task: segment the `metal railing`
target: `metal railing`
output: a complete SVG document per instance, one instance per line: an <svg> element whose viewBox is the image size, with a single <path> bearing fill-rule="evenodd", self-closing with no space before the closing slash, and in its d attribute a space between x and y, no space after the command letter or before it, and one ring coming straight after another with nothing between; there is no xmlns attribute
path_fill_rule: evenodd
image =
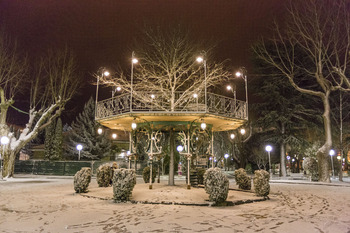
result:
<svg viewBox="0 0 350 233"><path fill-rule="evenodd" d="M247 119L248 116L247 111L247 106L246 102L211 93L207 94L206 107L204 96L193 97L182 100L183 92L175 93L174 103L172 105L169 98L158 95L155 99L137 98L134 94L132 104L130 104L131 97L129 93L124 94L98 102L96 110L96 120L113 117L126 113L140 113L145 112L152 113L204 113L208 113L220 116L242 119ZM151 93L143 93L143 96L151 96Z"/></svg>

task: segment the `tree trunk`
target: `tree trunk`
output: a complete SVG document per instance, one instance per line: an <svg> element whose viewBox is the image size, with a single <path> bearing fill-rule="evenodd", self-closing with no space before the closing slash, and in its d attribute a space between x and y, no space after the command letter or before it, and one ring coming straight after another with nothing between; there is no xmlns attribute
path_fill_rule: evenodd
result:
<svg viewBox="0 0 350 233"><path fill-rule="evenodd" d="M322 99L323 101L324 109L323 118L324 124L325 138L325 142L323 146L319 149L317 153L318 165L319 181L324 182L331 182L330 180L329 167L329 152L331 148L332 144L331 129L330 110L329 97L329 90Z"/></svg>
<svg viewBox="0 0 350 233"><path fill-rule="evenodd" d="M286 145L283 141L281 144L280 157L280 174L282 177L286 177L287 175L286 169L285 156L286 155L285 150Z"/></svg>
<svg viewBox="0 0 350 233"><path fill-rule="evenodd" d="M7 149L3 150L2 151L4 157L3 162L3 170L2 175L4 178L13 177L14 173L15 156L16 154L14 151Z"/></svg>
<svg viewBox="0 0 350 233"><path fill-rule="evenodd" d="M341 148L340 152L341 158L339 162L340 167L339 172L339 181L343 181L343 174L342 170L343 156L343 151L342 146L341 144Z"/></svg>
<svg viewBox="0 0 350 233"><path fill-rule="evenodd" d="M175 147L174 145L175 141L174 132L172 128L170 131L170 136L169 140L170 146L170 157L169 172L169 176L168 185L172 186L175 185L174 180L174 148Z"/></svg>
<svg viewBox="0 0 350 233"><path fill-rule="evenodd" d="M339 117L340 123L340 138L339 136L340 141L339 146L340 144L340 155L341 157L340 162L339 177L339 181L343 181L342 165L343 159L343 113L342 115L343 110L342 93L341 89L340 91L339 89L339 105L340 103L339 110L340 110L339 114L340 118Z"/></svg>

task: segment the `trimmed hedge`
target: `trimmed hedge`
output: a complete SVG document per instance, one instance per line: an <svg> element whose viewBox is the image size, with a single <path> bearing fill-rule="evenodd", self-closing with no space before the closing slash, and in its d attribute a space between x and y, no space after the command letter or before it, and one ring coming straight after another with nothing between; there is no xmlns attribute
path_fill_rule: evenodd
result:
<svg viewBox="0 0 350 233"><path fill-rule="evenodd" d="M247 175L246 171L242 168L235 170L235 174L234 172L236 183L239 187L240 189L247 190L251 190L251 178Z"/></svg>
<svg viewBox="0 0 350 233"><path fill-rule="evenodd" d="M209 195L209 200L214 202L216 203L220 203L226 201L228 195L229 187L229 181L227 177L222 173L221 169L217 168L210 168L205 172L204 177L204 182L205 190Z"/></svg>
<svg viewBox="0 0 350 233"><path fill-rule="evenodd" d="M88 192L88 187L91 181L91 168L87 167L83 167L82 169L75 174L74 179L74 189L76 192L77 193L84 193Z"/></svg>
<svg viewBox="0 0 350 233"><path fill-rule="evenodd" d="M134 187L136 183L136 174L134 170L132 169L125 169L121 168L123 169L116 169L114 170L113 181L113 185L114 201L117 202L124 202L129 201Z"/></svg>
<svg viewBox="0 0 350 233"><path fill-rule="evenodd" d="M253 180L255 192L258 196L268 196L270 189L269 180L270 176L269 172L268 172L264 170L256 170L255 172L255 176Z"/></svg>

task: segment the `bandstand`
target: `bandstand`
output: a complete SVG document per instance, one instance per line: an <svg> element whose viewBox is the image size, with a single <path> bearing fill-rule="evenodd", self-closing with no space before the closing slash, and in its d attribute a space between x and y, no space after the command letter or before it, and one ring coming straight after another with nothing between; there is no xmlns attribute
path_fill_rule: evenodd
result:
<svg viewBox="0 0 350 233"><path fill-rule="evenodd" d="M182 144L180 154L185 155L188 160L188 177L189 175L189 167L191 156L196 153L197 148L196 141L200 136L209 143L204 153L213 159L214 151L213 147L214 139L213 132L234 130L243 125L248 120L247 102L227 97L212 93L208 93L201 95L195 95L174 108L170 106L169 100L154 93L147 93L143 96L152 96L152 98L146 100L133 97L130 93L125 93L108 99L97 102L96 109L96 120L102 125L111 129L121 130L130 132L130 144L129 161L131 160L131 156L136 155L136 144L142 140L146 142L144 148L149 157L151 165L154 156L162 152L162 135L166 132L171 132L176 134ZM175 94L175 100L183 94L180 92ZM151 177L150 179L150 189L152 188ZM188 180L188 188L190 188L189 179ZM157 102L151 100L157 98Z"/></svg>

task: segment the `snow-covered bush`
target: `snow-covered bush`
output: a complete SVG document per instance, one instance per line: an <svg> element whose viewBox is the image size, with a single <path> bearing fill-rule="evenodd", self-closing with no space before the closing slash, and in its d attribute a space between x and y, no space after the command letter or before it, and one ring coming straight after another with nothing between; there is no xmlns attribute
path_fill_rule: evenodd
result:
<svg viewBox="0 0 350 233"><path fill-rule="evenodd" d="M202 184L203 186L204 182L204 175L206 171L206 169L202 168L198 168L196 169L197 171L197 178L198 184Z"/></svg>
<svg viewBox="0 0 350 233"><path fill-rule="evenodd" d="M222 173L221 169L217 168L210 168L205 172L204 177L204 182L205 190L209 195L209 200L214 202L217 203L223 202L227 199L229 188L229 181L227 177Z"/></svg>
<svg viewBox="0 0 350 233"><path fill-rule="evenodd" d="M255 193L259 196L268 196L270 189L269 180L270 176L268 172L264 170L256 170L255 172L255 176L253 180Z"/></svg>
<svg viewBox="0 0 350 233"><path fill-rule="evenodd" d="M108 187L111 183L113 176L113 170L110 164L103 164L98 167L96 172L97 176L97 182L100 188L101 187Z"/></svg>
<svg viewBox="0 0 350 233"><path fill-rule="evenodd" d="M149 183L150 179L150 167L148 166L149 167L145 167L143 170L143 179L145 183ZM156 175L157 175L156 170L153 166L152 169L152 183L154 183Z"/></svg>
<svg viewBox="0 0 350 233"><path fill-rule="evenodd" d="M113 161L112 166L113 171L114 169L118 169L118 165L115 161L114 163Z"/></svg>
<svg viewBox="0 0 350 233"><path fill-rule="evenodd" d="M135 170L131 169L125 169L121 168L123 169L116 169L114 170L113 181L113 185L114 201L117 202L124 202L129 200L136 182L136 175Z"/></svg>
<svg viewBox="0 0 350 233"><path fill-rule="evenodd" d="M303 162L303 169L308 172L311 176L311 180L316 181L318 180L318 165L316 159L312 157L306 157Z"/></svg>
<svg viewBox="0 0 350 233"><path fill-rule="evenodd" d="M246 190L250 190L251 188L251 178L247 175L246 171L242 168L235 170L235 174L234 172L236 182L240 189Z"/></svg>
<svg viewBox="0 0 350 233"><path fill-rule="evenodd" d="M78 193L84 193L88 191L88 187L91 180L91 168L87 167L84 167L76 173L74 177L74 190Z"/></svg>

